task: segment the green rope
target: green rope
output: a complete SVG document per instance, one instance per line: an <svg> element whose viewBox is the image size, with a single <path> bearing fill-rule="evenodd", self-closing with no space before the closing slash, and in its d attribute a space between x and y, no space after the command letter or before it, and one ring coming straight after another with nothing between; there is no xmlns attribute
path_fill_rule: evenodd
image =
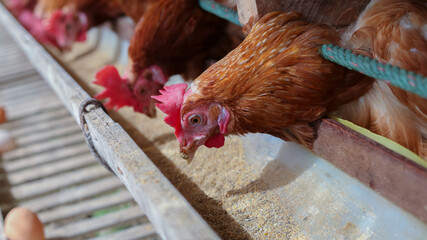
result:
<svg viewBox="0 0 427 240"><path fill-rule="evenodd" d="M242 26L242 25L239 20L237 12L216 2L212 0L199 0L199 4L202 9L215 15L219 17L229 21L237 25Z"/></svg>
<svg viewBox="0 0 427 240"><path fill-rule="evenodd" d="M365 56L353 54L351 51L330 44L321 46L321 53L323 57L342 66L352 70L358 71L368 76L378 79L383 80L407 91L417 94L427 99L427 78L415 73L387 64L383 64L374 59ZM238 25L242 25L239 21L237 12L218 3L212 0L199 0L199 5L204 10Z"/></svg>
<svg viewBox="0 0 427 240"><path fill-rule="evenodd" d="M374 59L361 55L355 55L349 50L330 44L321 46L321 53L323 57L329 60L347 68L353 70L360 72L365 75L378 79L383 80L393 85L410 92L417 94L422 97L427 98L427 78L413 72L411 72L389 64L383 64Z"/></svg>

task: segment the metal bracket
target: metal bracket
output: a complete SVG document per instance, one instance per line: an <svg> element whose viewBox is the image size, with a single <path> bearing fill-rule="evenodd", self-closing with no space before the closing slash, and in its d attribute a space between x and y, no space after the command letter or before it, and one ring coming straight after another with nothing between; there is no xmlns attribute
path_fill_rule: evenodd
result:
<svg viewBox="0 0 427 240"><path fill-rule="evenodd" d="M108 170L114 174L115 174L112 170L108 164L101 156L96 149L93 143L93 140L91 136L85 119L85 115L91 111L100 108L102 108L104 112L108 115L108 114L105 108L101 102L93 98L89 98L81 103L79 110L80 126L85 137L85 140L91 152L94 156L96 160L100 163ZM94 107L89 110L86 108L90 105L94 105Z"/></svg>

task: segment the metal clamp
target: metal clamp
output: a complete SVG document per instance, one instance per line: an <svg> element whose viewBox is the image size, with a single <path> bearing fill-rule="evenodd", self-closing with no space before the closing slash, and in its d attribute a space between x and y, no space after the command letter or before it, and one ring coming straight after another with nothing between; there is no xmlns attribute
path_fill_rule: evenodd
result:
<svg viewBox="0 0 427 240"><path fill-rule="evenodd" d="M105 108L101 102L93 98L91 98L86 100L81 104L79 108L80 126L85 137L85 140L91 152L97 161L103 165L106 169L115 174L104 159L102 158L96 149L93 143L93 141L85 119L85 115L91 111L95 109L102 108L104 112L108 114ZM94 107L89 110L88 111L86 107L90 105L94 105Z"/></svg>

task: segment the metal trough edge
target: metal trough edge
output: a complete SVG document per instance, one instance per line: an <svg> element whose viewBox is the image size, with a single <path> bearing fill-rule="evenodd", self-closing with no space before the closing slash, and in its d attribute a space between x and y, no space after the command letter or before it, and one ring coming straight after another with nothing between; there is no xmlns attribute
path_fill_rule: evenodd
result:
<svg viewBox="0 0 427 240"><path fill-rule="evenodd" d="M6 238L4 234L4 223L1 209L0 207L0 240L6 240Z"/></svg>
<svg viewBox="0 0 427 240"><path fill-rule="evenodd" d="M84 115L95 146L103 157L130 192L135 200L146 213L149 219L163 239L220 239L217 235L179 192L159 170L135 143L119 124L114 122L107 114L99 108ZM56 60L32 37L8 11L4 6L0 3L0 21L13 37L35 67L48 83L77 122L80 123L79 110L80 104L90 97Z"/></svg>

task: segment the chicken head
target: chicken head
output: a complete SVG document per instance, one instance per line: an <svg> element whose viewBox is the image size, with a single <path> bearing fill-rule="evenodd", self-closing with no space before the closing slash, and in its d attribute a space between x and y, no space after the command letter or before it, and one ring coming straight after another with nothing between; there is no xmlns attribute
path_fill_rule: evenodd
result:
<svg viewBox="0 0 427 240"><path fill-rule="evenodd" d="M126 106L130 106L134 108L134 111L145 114L150 117L154 117L156 116L154 100L150 97L158 93L167 80L167 78L158 66L152 66L141 71L139 75L135 78L128 73L124 73L123 79L119 74L117 70L114 66L107 66L97 72L96 77L95 84L102 86L106 89L102 92L94 97L98 99L104 99L108 98L108 100L105 104L105 108L118 110L120 108Z"/></svg>
<svg viewBox="0 0 427 240"><path fill-rule="evenodd" d="M88 20L86 14L80 12L76 12L69 10L63 9L59 9L54 11L49 18L45 20L46 32L54 38L61 49L68 50L70 49L72 44L75 41L80 42L86 40L86 34L88 27Z"/></svg>
<svg viewBox="0 0 427 240"><path fill-rule="evenodd" d="M165 86L164 90L160 90L161 95L152 97L159 101L156 105L160 110L167 114L164 120L166 123L175 128L175 134L179 142L181 157L185 159L190 163L194 157L195 153L200 146L204 145L209 148L219 148L223 146L225 141L225 136L230 115L227 109L216 103L212 103L208 105L202 105L190 108L182 107L185 101L187 106L191 106L191 100L187 101L187 96L192 92L191 89L186 92L187 84L177 84L170 86Z"/></svg>

